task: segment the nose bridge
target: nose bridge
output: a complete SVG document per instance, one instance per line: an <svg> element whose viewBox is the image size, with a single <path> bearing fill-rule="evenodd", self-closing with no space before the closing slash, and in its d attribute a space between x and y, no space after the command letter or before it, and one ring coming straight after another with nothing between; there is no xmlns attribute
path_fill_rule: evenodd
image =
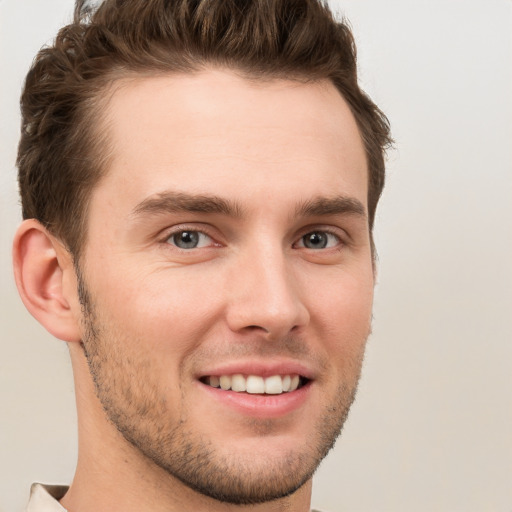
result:
<svg viewBox="0 0 512 512"><path fill-rule="evenodd" d="M228 314L228 322L233 330L238 331L245 329L260 329L269 337L281 337L287 335L292 329L304 326L309 321L309 313L301 297L299 284L294 277L290 259L280 244L269 243L264 246L260 245L258 250L247 251L238 261L237 268L231 277L232 300Z"/></svg>

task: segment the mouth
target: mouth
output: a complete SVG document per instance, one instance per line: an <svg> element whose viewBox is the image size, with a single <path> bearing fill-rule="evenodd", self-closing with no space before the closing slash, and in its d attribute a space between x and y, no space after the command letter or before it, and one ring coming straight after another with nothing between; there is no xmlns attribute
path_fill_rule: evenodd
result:
<svg viewBox="0 0 512 512"><path fill-rule="evenodd" d="M233 391L238 393L242 393L260 395L279 395L295 391L305 386L310 381L306 377L296 374L273 375L266 377L258 375L247 375L236 373L238 374L213 375L201 377L199 380L204 384L214 388L218 388L223 391Z"/></svg>

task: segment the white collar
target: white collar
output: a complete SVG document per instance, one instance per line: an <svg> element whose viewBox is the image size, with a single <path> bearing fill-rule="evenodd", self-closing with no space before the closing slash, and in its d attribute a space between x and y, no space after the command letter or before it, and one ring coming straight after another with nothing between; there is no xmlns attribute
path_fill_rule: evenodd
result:
<svg viewBox="0 0 512 512"><path fill-rule="evenodd" d="M59 500L64 496L68 489L68 486L56 485L43 485L39 483L34 483L31 487L30 497L26 512L66 512L66 509L60 505Z"/></svg>

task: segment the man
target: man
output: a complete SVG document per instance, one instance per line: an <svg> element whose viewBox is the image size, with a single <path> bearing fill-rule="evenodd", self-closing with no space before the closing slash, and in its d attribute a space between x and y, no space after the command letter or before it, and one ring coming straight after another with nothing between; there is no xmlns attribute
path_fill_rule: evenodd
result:
<svg viewBox="0 0 512 512"><path fill-rule="evenodd" d="M390 140L386 118L358 87L353 39L346 25L335 22L326 7L314 1L216 1L105 1L95 11L78 4L74 23L62 29L54 45L41 51L29 73L22 98L23 125L18 160L24 219L13 244L16 282L27 309L52 334L68 343L74 372L79 426L79 458L71 487L34 486L28 510L254 511L309 511L312 474L336 441L354 397L371 320L374 277L373 218L384 180L384 151Z"/></svg>

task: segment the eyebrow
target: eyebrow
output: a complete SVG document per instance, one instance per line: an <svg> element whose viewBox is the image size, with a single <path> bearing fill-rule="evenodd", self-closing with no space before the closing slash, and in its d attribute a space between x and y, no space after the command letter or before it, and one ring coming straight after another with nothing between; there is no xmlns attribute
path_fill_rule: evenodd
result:
<svg viewBox="0 0 512 512"><path fill-rule="evenodd" d="M333 215L354 215L367 219L367 214L364 206L357 198L342 196L331 197L333 198L321 197L306 201L298 205L295 212L296 217L320 216Z"/></svg>
<svg viewBox="0 0 512 512"><path fill-rule="evenodd" d="M197 213L221 214L237 218L243 217L244 209L236 202L213 195L199 195L170 191L166 191L149 197L140 202L132 211L132 215L137 217L147 215L156 215L168 213L190 212ZM295 217L305 217L335 215L354 215L367 219L366 210L362 203L357 198L343 196L329 197L318 197L299 204L295 210Z"/></svg>
<svg viewBox="0 0 512 512"><path fill-rule="evenodd" d="M243 210L238 203L221 198L217 196L188 194L179 192L166 191L147 198L138 204L132 211L132 215L137 216L168 213L188 212L201 213L213 213L222 214L238 218L242 216Z"/></svg>

